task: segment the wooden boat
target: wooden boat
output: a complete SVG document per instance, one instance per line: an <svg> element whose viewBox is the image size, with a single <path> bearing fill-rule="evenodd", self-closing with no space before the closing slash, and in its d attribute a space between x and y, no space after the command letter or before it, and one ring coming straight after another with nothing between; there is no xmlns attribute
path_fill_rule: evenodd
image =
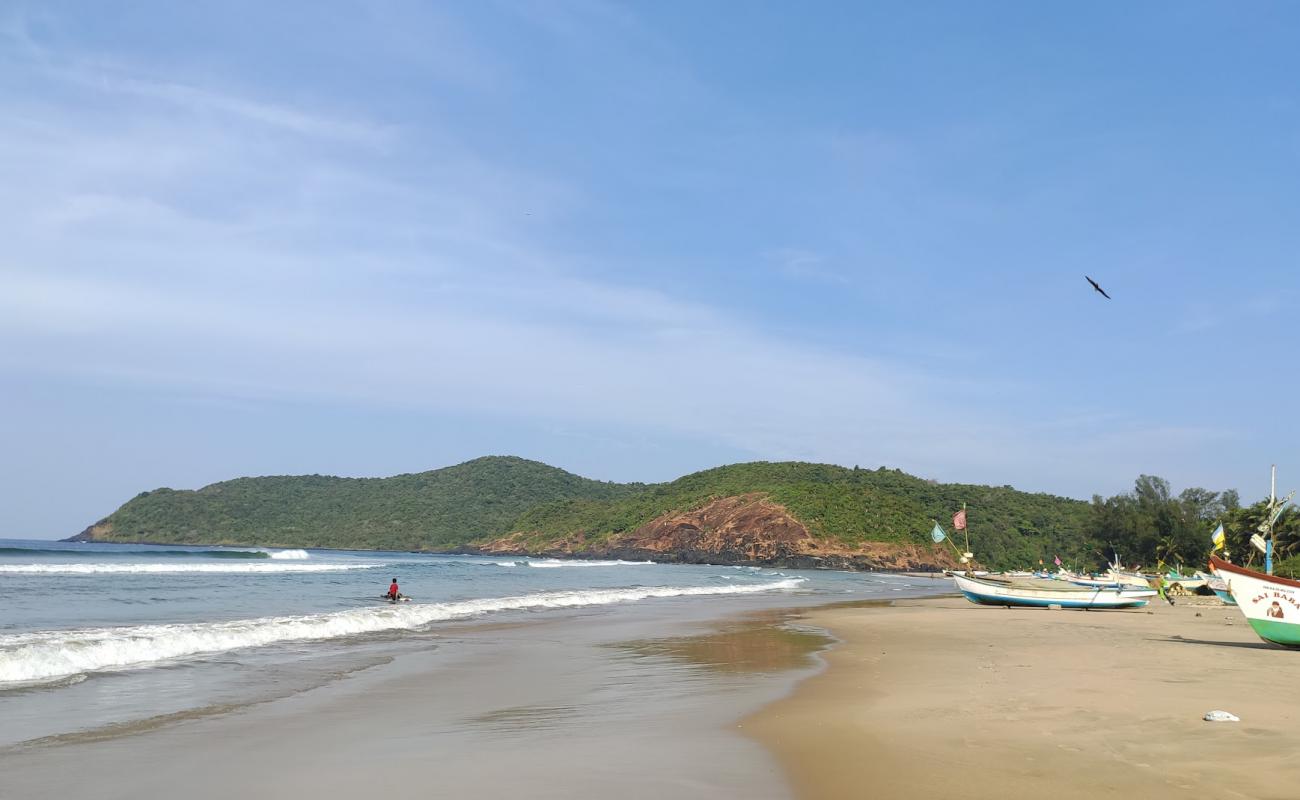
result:
<svg viewBox="0 0 1300 800"><path fill-rule="evenodd" d="M977 604L1007 606L1081 608L1087 609L1122 608L1143 606L1157 592L1148 588L1114 588L1082 586L1063 581L992 576L978 577L953 571L951 575L957 587L967 599Z"/></svg>
<svg viewBox="0 0 1300 800"><path fill-rule="evenodd" d="M1228 562L1215 556L1211 556L1210 563L1215 572L1225 580L1230 594L1254 631L1265 641L1289 647L1300 647L1300 581L1260 573Z"/></svg>

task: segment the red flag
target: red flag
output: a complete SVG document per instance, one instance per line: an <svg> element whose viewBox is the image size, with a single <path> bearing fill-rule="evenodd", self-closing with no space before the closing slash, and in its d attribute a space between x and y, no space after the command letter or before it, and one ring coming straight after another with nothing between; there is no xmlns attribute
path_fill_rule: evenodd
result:
<svg viewBox="0 0 1300 800"><path fill-rule="evenodd" d="M965 508L953 515L953 526L955 530L962 530L966 529L966 513Z"/></svg>
<svg viewBox="0 0 1300 800"><path fill-rule="evenodd" d="M1055 565L1059 567L1063 564L1062 563L1058 555L1054 557L1054 561Z"/></svg>

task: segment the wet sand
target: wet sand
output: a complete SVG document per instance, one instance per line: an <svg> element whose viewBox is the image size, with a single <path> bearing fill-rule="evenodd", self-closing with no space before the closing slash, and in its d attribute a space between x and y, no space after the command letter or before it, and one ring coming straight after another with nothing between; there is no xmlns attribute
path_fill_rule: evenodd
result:
<svg viewBox="0 0 1300 800"><path fill-rule="evenodd" d="M1237 610L1211 600L1127 611L1095 612L980 607L958 598L901 601L891 608L823 608L804 613L807 623L825 628L842 641L826 654L827 669L800 684L792 694L743 721L744 730L775 752L802 798L1053 798L1057 800L1125 795L1171 796L1191 792L1202 798L1293 798L1300 794L1300 700L1294 687L1300 672L1300 653L1276 649L1258 640ZM1210 723L1201 717L1216 708L1239 715L1240 723Z"/></svg>
<svg viewBox="0 0 1300 800"><path fill-rule="evenodd" d="M240 708L219 708L0 749L0 798L152 798L309 797L320 800L367 797L674 798L740 797L773 800L793 796L784 773L760 745L736 732L739 718L788 693L796 681L820 668L812 654L830 644L823 634L784 627L791 612L767 611L718 620L696 605L665 603L650 609L572 615L514 625L469 627L430 638L430 648L347 674L325 686Z"/></svg>

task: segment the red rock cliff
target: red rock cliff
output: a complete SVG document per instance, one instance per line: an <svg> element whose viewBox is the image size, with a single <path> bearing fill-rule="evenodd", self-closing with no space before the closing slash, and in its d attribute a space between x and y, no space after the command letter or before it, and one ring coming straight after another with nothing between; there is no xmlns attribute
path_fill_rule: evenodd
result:
<svg viewBox="0 0 1300 800"><path fill-rule="evenodd" d="M539 551L527 547L528 532L519 532L481 545L481 552L527 555L576 556L697 563L771 565L805 568L877 569L898 570L949 568L957 565L951 552L936 547L885 543L867 543L852 547L812 536L804 524L760 492L717 499L693 511L667 514L655 519L626 534L618 535L600 544L589 544L581 531Z"/></svg>

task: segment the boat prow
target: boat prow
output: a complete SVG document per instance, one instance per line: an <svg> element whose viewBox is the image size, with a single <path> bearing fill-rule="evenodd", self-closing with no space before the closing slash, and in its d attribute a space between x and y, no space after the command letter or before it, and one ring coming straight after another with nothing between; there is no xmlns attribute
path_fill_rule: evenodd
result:
<svg viewBox="0 0 1300 800"><path fill-rule="evenodd" d="M1266 641L1287 647L1300 648L1300 581L1293 580L1258 572L1233 564L1211 555L1210 563L1215 572L1226 582L1228 590L1255 633Z"/></svg>

